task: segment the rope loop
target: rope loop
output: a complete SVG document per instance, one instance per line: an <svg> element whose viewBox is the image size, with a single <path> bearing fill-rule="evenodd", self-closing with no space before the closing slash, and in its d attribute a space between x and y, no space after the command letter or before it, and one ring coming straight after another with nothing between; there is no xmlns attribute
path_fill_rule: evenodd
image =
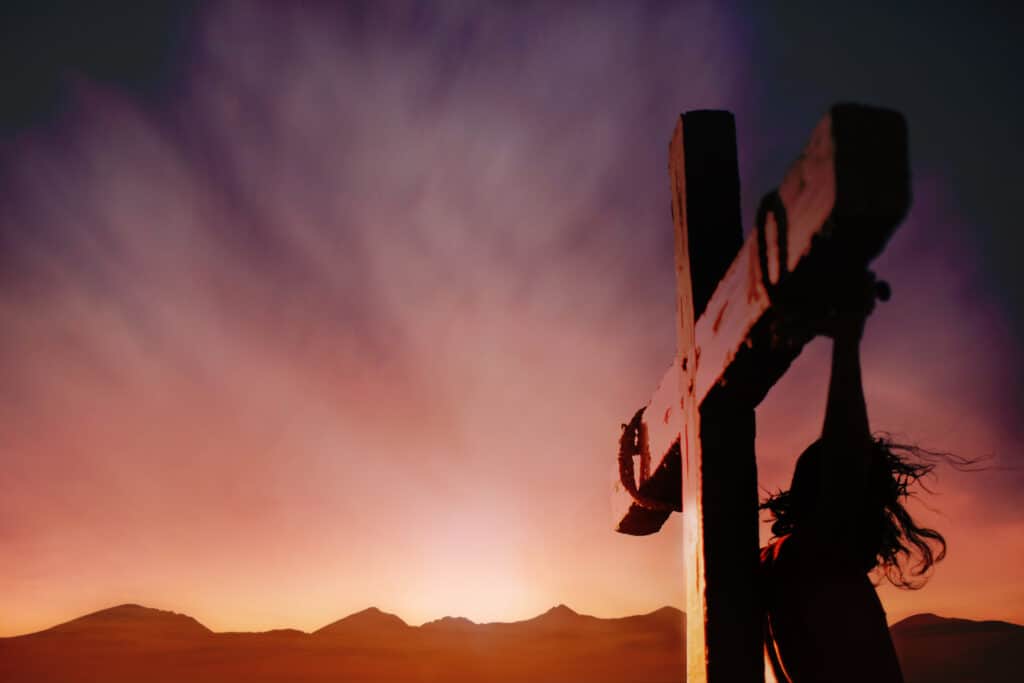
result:
<svg viewBox="0 0 1024 683"><path fill-rule="evenodd" d="M776 188L764 195L757 209L755 225L758 244L758 254L763 286L770 299L788 271L788 217L785 205ZM776 283L772 283L769 275L766 224L769 212L774 216L776 227L776 243L778 256L779 276Z"/></svg>
<svg viewBox="0 0 1024 683"><path fill-rule="evenodd" d="M650 477L650 453L647 429L642 419L646 406L639 409L628 424L623 424L619 447L618 461L619 467L619 478L623 487L637 504L645 509L674 511L675 507L639 492L635 476L634 457L640 456L640 486Z"/></svg>

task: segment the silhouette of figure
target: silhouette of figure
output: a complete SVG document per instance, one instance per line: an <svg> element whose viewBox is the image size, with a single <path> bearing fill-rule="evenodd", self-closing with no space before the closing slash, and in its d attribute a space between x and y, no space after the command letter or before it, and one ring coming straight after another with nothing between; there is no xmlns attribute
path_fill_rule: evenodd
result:
<svg viewBox="0 0 1024 683"><path fill-rule="evenodd" d="M880 683L904 681L881 604L868 574L877 568L895 585L909 589L922 586L932 565L945 555L945 541L939 532L917 526L902 504L910 486L933 469L936 454L871 436L862 385L859 348L866 318L872 310L879 285L870 273L844 297L842 304L829 315L821 331L833 340L830 386L822 436L799 456L789 490L776 493L760 506L773 516L773 541L760 552L766 653L779 683L870 681Z"/></svg>

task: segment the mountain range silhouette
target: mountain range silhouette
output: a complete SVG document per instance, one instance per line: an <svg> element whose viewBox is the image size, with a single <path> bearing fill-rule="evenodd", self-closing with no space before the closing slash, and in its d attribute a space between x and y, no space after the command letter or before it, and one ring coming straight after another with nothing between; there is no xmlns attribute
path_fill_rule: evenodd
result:
<svg viewBox="0 0 1024 683"><path fill-rule="evenodd" d="M478 624L464 617L446 617L413 627L397 616L372 607L342 618L310 633L290 628L261 632L214 632L188 615L128 604L92 613L37 633L0 639L0 681L7 683L224 683L401 682L614 683L678 683L684 678L684 613L669 606L647 614L609 619L580 614L561 604L527 621ZM955 681L994 683L1019 681L1024 657L1024 627L1004 622L951 619L921 613L894 624L892 631L908 683L945 683ZM842 637L842 624L836 624L836 637Z"/></svg>

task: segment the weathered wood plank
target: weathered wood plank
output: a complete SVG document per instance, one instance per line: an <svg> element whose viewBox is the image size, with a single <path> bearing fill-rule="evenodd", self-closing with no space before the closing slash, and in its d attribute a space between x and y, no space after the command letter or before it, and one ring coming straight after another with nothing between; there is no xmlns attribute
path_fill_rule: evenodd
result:
<svg viewBox="0 0 1024 683"><path fill-rule="evenodd" d="M910 205L909 167L905 121L897 112L854 105L838 105L818 124L803 155L791 166L777 192L788 217L784 253L780 249L778 222L772 213L767 216L763 242L754 228L716 290L696 327L701 369L697 381L698 400L702 400L715 384L730 384L757 404L811 336L812 322L850 273L860 272L882 249ZM789 359L764 369L737 365L737 357L752 348ZM757 344L754 332L756 326L766 327L764 344Z"/></svg>
<svg viewBox="0 0 1024 683"><path fill-rule="evenodd" d="M811 323L849 272L862 269L879 253L910 205L910 181L906 127L902 116L894 111L857 105L836 105L817 125L805 150L789 169L778 191L786 215L785 252L781 253L777 218L769 212L761 240L756 227L747 237L696 323L695 336L700 369L695 379L696 400L701 403L714 386L729 386L729 392L755 406L813 335ZM644 414L654 466L653 480L657 477L680 432L678 396L672 390L680 371L678 359L664 375ZM638 535L657 532L668 513L628 524L621 530ZM652 487L673 500L676 494L659 480Z"/></svg>
<svg viewBox="0 0 1024 683"><path fill-rule="evenodd" d="M753 408L724 401L713 402L719 409L700 403L696 393L700 367L694 318L706 304L687 301L693 277L693 300L701 292L708 299L742 242L735 132L731 116L717 130L721 135L707 136L708 112L684 115L670 144L670 175L672 183L677 268L679 377L678 385L682 500L684 507L683 530L687 625L687 681L756 681L761 669L761 640L759 628L750 629L757 603L754 587L757 544L757 516L748 503L757 499ZM715 278L697 286L712 269ZM726 477L721 470L723 464L729 471Z"/></svg>
<svg viewBox="0 0 1024 683"><path fill-rule="evenodd" d="M669 168L672 191L672 211L675 230L675 265L676 271L678 354L680 361L680 372L676 378L676 394L679 398L679 435L682 470L682 486L684 525L684 575L687 583L685 611L688 616L686 628L687 681L706 681L705 606L703 596L705 591L702 544L703 537L699 529L685 520L698 518L702 502L700 486L687 486L699 478L700 447L699 440L699 410L695 395L695 374L697 367L695 336L695 316L687 218L687 201L688 194L684 145L685 117L680 117L669 147Z"/></svg>
<svg viewBox="0 0 1024 683"><path fill-rule="evenodd" d="M715 289L743 242L739 200L740 193L734 118L728 111L690 111L680 117L670 146L669 163L674 220L686 222L688 257L683 261L676 261L677 269L686 266L692 287L692 303L694 320L703 313ZM658 387L645 415L645 425L652 443L671 445L679 440L681 407L679 397L681 367L678 356ZM677 511L681 510L680 490L681 466L678 444L673 448L652 450L653 470L646 481L638 481L640 494L665 502ZM651 510L637 504L618 482L613 492L613 508L618 522L616 530L627 534L642 535L656 532L671 513L666 510Z"/></svg>
<svg viewBox="0 0 1024 683"><path fill-rule="evenodd" d="M701 683L762 683L764 672L761 610L757 590L758 556L758 494L755 449L755 408L743 399L738 400L720 387L711 392L700 405L700 445L698 462L683 483L684 500L699 490L699 499L692 512L687 505L683 521L685 540L698 534L702 542L692 548L684 546L684 555L702 553L696 560L686 559L686 566L703 566L703 592L687 597L687 607L703 605L704 622L688 625L688 633L703 628L705 678L693 673L686 680ZM699 591L701 586L687 577L687 590Z"/></svg>

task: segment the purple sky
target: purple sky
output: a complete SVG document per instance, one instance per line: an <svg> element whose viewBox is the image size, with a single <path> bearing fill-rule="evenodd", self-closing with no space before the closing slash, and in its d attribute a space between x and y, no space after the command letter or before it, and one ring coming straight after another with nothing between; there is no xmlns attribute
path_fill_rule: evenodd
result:
<svg viewBox="0 0 1024 683"><path fill-rule="evenodd" d="M523 618L560 602L603 616L682 604L679 516L657 536L638 540L613 534L608 502L618 425L646 400L674 353L672 239L665 152L676 114L693 108L726 108L736 113L745 223L760 195L775 185L831 102L851 100L897 108L909 119L915 199L911 213L875 266L895 292L870 321L863 354L872 425L928 447L995 458L988 473L942 473L921 517L947 534L951 555L922 592L881 592L891 619L919 611L1024 621L1024 594L1017 578L1024 559L1020 343L1024 318L1010 207L1019 184L1019 54L1010 51L1012 17L859 10L831 18L813 4L772 11L718 3L485 6L477 3L309 5L303 10L267 2L217 2L194 14L122 12L116 20L59 4L52 16L12 9L3 70L13 84L0 144L0 553L18 560L0 566L0 635L31 631L96 608L128 601L187 612L215 628L315 627L373 603L416 623L452 613L483 620ZM795 456L817 434L824 406L828 345L815 341L758 410L761 485L784 486Z"/></svg>

